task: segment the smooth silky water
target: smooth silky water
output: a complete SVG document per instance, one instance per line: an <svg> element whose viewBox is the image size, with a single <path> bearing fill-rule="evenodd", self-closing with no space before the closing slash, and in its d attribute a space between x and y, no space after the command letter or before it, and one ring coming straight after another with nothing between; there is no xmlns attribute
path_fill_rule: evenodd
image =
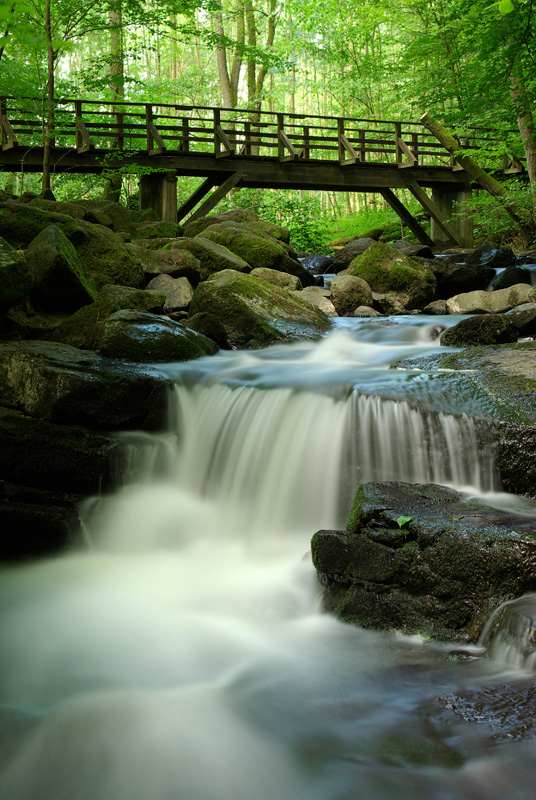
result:
<svg viewBox="0 0 536 800"><path fill-rule="evenodd" d="M251 352L221 353L211 358L161 367L175 379L167 432L158 435L123 433L125 455L116 495L88 500L83 510L86 547L47 561L4 570L0 584L0 799L5 800L342 800L402 798L526 798L532 795L532 741L522 741L516 721L517 687L531 686L527 666L503 661L500 648L492 658L453 657L453 648L397 633L385 634L343 625L321 611L320 590L308 553L310 536L319 528L343 526L357 484L365 480L438 481L502 504L494 461L493 431L465 415L457 376L414 369L388 369L400 359L437 349L437 325L452 324L457 318L404 317L392 322L341 320L325 339ZM498 729L486 717L457 707L451 698L493 691L507 682L514 695ZM533 505L519 502L523 513L534 513Z"/></svg>

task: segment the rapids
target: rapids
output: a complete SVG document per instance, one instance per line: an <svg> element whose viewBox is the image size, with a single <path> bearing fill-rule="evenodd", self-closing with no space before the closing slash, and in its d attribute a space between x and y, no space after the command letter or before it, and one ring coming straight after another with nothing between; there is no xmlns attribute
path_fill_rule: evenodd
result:
<svg viewBox="0 0 536 800"><path fill-rule="evenodd" d="M480 660L478 648L453 656L452 648L395 633L385 634L343 625L320 611L320 590L308 555L309 539L318 528L343 526L357 484L363 480L390 479L444 483L516 508L516 499L502 496L494 464L493 429L465 414L457 383L450 376L413 369L389 369L401 359L435 350L439 324L453 324L458 318L404 317L390 323L343 319L324 340L269 348L265 351L222 353L207 359L161 367L174 378L167 431L157 435L128 432L115 495L88 500L82 510L86 546L53 559L3 570L0 583L0 793L2 800L375 800L526 798L532 794L533 748L527 714L521 720L519 709L531 704L531 670L503 659L500 650ZM494 690L500 692L501 726L496 724ZM524 513L535 513L531 503L523 502Z"/></svg>

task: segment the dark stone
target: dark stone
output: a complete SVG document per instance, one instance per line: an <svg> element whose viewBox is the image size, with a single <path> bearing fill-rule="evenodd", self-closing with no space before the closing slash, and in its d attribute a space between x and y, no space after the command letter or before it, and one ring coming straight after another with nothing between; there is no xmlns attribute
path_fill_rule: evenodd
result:
<svg viewBox="0 0 536 800"><path fill-rule="evenodd" d="M442 333L440 342L442 346L463 347L468 346L513 343L518 340L518 330L506 315L498 314L479 314L466 318Z"/></svg>
<svg viewBox="0 0 536 800"><path fill-rule="evenodd" d="M320 254L313 255L308 255L301 259L301 264L315 275L321 275L332 272L333 258L334 257Z"/></svg>
<svg viewBox="0 0 536 800"><path fill-rule="evenodd" d="M507 318L510 320L517 330L519 337L528 337L536 334L536 303L528 303L517 307L507 312Z"/></svg>
<svg viewBox="0 0 536 800"><path fill-rule="evenodd" d="M471 266L464 263L458 263L459 255L453 256L454 262L446 258L436 258L426 262L436 277L436 292L437 298L446 300L458 294L479 290L486 290L489 284L496 274L492 268Z"/></svg>
<svg viewBox="0 0 536 800"><path fill-rule="evenodd" d="M312 538L313 561L323 585L325 607L345 621L385 630L399 629L409 633L422 633L435 638L463 641L476 641L490 613L503 602L533 590L536 574L536 519L502 512L468 500L460 493L442 486L398 483L369 483L359 487L345 531L319 531Z"/></svg>
<svg viewBox="0 0 536 800"><path fill-rule="evenodd" d="M465 263L478 266L481 265L495 268L506 267L516 264L516 258L514 253L511 248L488 244L484 244L477 248L471 253L465 256Z"/></svg>
<svg viewBox="0 0 536 800"><path fill-rule="evenodd" d="M503 272L499 274L492 280L491 284L492 290L500 290L520 283L531 284L531 273L527 270L514 266L508 266Z"/></svg>
<svg viewBox="0 0 536 800"><path fill-rule="evenodd" d="M47 211L32 204L24 204L17 202L1 202L0 207L0 236L4 238L15 247L26 247L39 233L52 224L60 225L67 237L76 247L84 241L86 237L83 227L83 223L66 214Z"/></svg>
<svg viewBox="0 0 536 800"><path fill-rule="evenodd" d="M29 270L26 262L22 255L18 252L4 239L0 237L0 313L3 313L20 301L30 292L33 285L33 277Z"/></svg>
<svg viewBox="0 0 536 800"><path fill-rule="evenodd" d="M229 349L230 347L225 330L218 318L213 315L208 313L200 312L187 319L184 323L185 326L207 337L216 343L221 349Z"/></svg>
<svg viewBox="0 0 536 800"><path fill-rule="evenodd" d="M431 249L426 245L410 243L404 240L399 240L392 243L392 247L402 252L406 255L412 258L418 257L422 258L431 259L435 257Z"/></svg>
<svg viewBox="0 0 536 800"><path fill-rule="evenodd" d="M138 429L151 430L160 429L165 425L169 382L166 378L150 367L117 362L67 345L41 341L0 343L0 391L3 405L23 412L29 416L69 425L80 425L97 430L124 429Z"/></svg>
<svg viewBox="0 0 536 800"><path fill-rule="evenodd" d="M360 238L350 242L336 252L333 258L331 271L337 274L343 270L347 269L356 256L360 255L370 247L375 244L376 240L372 238Z"/></svg>

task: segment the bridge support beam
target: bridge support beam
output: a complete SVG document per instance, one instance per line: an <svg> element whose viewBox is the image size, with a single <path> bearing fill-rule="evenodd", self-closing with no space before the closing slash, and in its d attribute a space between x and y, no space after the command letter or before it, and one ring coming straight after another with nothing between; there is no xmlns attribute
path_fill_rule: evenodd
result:
<svg viewBox="0 0 536 800"><path fill-rule="evenodd" d="M177 178L174 172L167 173L154 173L141 176L139 183L139 209L143 210L151 208L157 213L161 220L173 222L177 222Z"/></svg>
<svg viewBox="0 0 536 800"><path fill-rule="evenodd" d="M471 213L465 211L463 204L472 197L472 188L468 187L462 190L448 191L442 188L432 188L432 200L444 219L451 219L449 226L456 232L459 245L466 248L473 248L473 218ZM450 243L449 237L432 216L431 223L431 238L436 246L446 245Z"/></svg>

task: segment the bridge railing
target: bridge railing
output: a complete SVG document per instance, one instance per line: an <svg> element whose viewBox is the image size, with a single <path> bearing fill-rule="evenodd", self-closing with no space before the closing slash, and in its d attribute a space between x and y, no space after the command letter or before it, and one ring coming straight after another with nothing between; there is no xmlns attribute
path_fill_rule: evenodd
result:
<svg viewBox="0 0 536 800"><path fill-rule="evenodd" d="M400 168L420 166L456 166L451 156L420 122L333 117L174 104L158 104L69 99L56 101L52 134L54 147L75 150L81 154L91 151L157 155L166 152L187 156L204 155L219 158L272 158L281 162L294 161L301 162L330 161L345 165L361 164L396 165ZM43 145L46 117L42 101L2 97L0 103L1 149L39 147ZM505 146L491 130L474 128L462 142L465 149L475 149L487 155L487 168L504 168Z"/></svg>

